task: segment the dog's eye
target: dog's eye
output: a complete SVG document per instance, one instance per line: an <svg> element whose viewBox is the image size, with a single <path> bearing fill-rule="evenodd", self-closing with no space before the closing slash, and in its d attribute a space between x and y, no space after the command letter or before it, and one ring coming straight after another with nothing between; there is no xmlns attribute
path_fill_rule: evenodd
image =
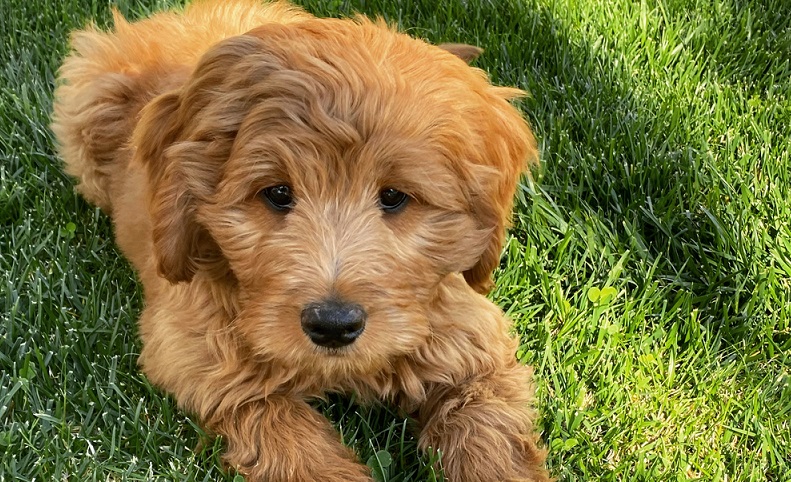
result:
<svg viewBox="0 0 791 482"><path fill-rule="evenodd" d="M406 204L409 198L405 193L392 188L386 188L381 191L379 197L379 205L386 213L394 213L400 211Z"/></svg>
<svg viewBox="0 0 791 482"><path fill-rule="evenodd" d="M288 185L277 185L266 188L259 192L259 196L268 202L271 206L277 210L282 211L290 210L293 206L294 202L291 189Z"/></svg>

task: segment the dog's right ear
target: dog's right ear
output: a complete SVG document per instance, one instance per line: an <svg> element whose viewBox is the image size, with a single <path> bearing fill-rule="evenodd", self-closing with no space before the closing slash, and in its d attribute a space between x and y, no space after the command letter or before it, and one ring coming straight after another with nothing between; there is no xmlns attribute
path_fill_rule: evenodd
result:
<svg viewBox="0 0 791 482"><path fill-rule="evenodd" d="M267 71L274 69L259 58L244 60L249 56L261 52L266 45L262 40L248 35L240 35L223 40L206 52L192 71L179 73L184 78L172 79L180 87L155 98L143 108L132 138L136 161L145 166L149 183L148 205L152 224L153 245L159 274L173 283L191 280L199 268L217 267L222 254L206 227L199 222L197 211L212 197L222 172L222 166L229 156L237 131L249 108L251 91L247 87L256 84Z"/></svg>
<svg viewBox="0 0 791 482"><path fill-rule="evenodd" d="M191 280L196 270L194 261L196 257L201 238L205 237L195 219L195 203L186 183L180 166L168 154L168 148L178 139L181 125L178 116L180 97L178 92L170 92L161 95L148 104L142 111L140 121L133 135L133 144L136 149L135 156L144 164L148 174L149 188L148 199L152 225L153 244L157 263L158 273L172 283Z"/></svg>
<svg viewBox="0 0 791 482"><path fill-rule="evenodd" d="M483 49L472 45L460 43L445 43L437 45L438 47L458 57L462 60L469 64L478 58L483 53Z"/></svg>

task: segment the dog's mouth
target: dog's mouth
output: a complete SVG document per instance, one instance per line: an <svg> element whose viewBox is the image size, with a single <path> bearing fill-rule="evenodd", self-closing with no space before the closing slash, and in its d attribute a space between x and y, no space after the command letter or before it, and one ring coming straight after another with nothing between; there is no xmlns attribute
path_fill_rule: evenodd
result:
<svg viewBox="0 0 791 482"><path fill-rule="evenodd" d="M314 353L318 355L327 356L331 357L336 358L347 356L353 349L353 345L346 346L340 347L325 347L314 344Z"/></svg>

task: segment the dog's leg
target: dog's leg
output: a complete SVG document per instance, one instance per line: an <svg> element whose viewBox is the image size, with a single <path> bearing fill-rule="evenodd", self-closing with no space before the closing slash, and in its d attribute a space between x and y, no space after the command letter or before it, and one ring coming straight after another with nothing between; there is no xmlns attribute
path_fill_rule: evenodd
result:
<svg viewBox="0 0 791 482"><path fill-rule="evenodd" d="M441 461L446 479L451 482L549 481L548 475L543 466L545 451L538 447L533 425L535 414L531 406L532 395L531 368L518 364L515 360L492 373L475 375L457 386L435 385L430 388L426 402L419 408L418 419L422 426L419 443L423 449L442 451Z"/></svg>
<svg viewBox="0 0 791 482"><path fill-rule="evenodd" d="M356 482L371 481L367 468L356 462L353 452L341 444L336 433L327 420L302 400L284 396L272 395L263 400L249 403L211 423L211 428L226 438L228 448L223 460L244 475L247 482Z"/></svg>

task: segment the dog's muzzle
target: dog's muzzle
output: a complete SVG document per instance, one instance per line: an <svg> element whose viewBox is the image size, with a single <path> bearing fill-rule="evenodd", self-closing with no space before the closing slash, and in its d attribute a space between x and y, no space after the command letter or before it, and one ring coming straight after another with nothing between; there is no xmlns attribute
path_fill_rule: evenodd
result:
<svg viewBox="0 0 791 482"><path fill-rule="evenodd" d="M328 348L339 348L350 344L356 340L364 330L367 315L360 305L335 300L329 300L321 302L313 303L306 305L301 314L301 325L303 330L314 343L320 346Z"/></svg>

